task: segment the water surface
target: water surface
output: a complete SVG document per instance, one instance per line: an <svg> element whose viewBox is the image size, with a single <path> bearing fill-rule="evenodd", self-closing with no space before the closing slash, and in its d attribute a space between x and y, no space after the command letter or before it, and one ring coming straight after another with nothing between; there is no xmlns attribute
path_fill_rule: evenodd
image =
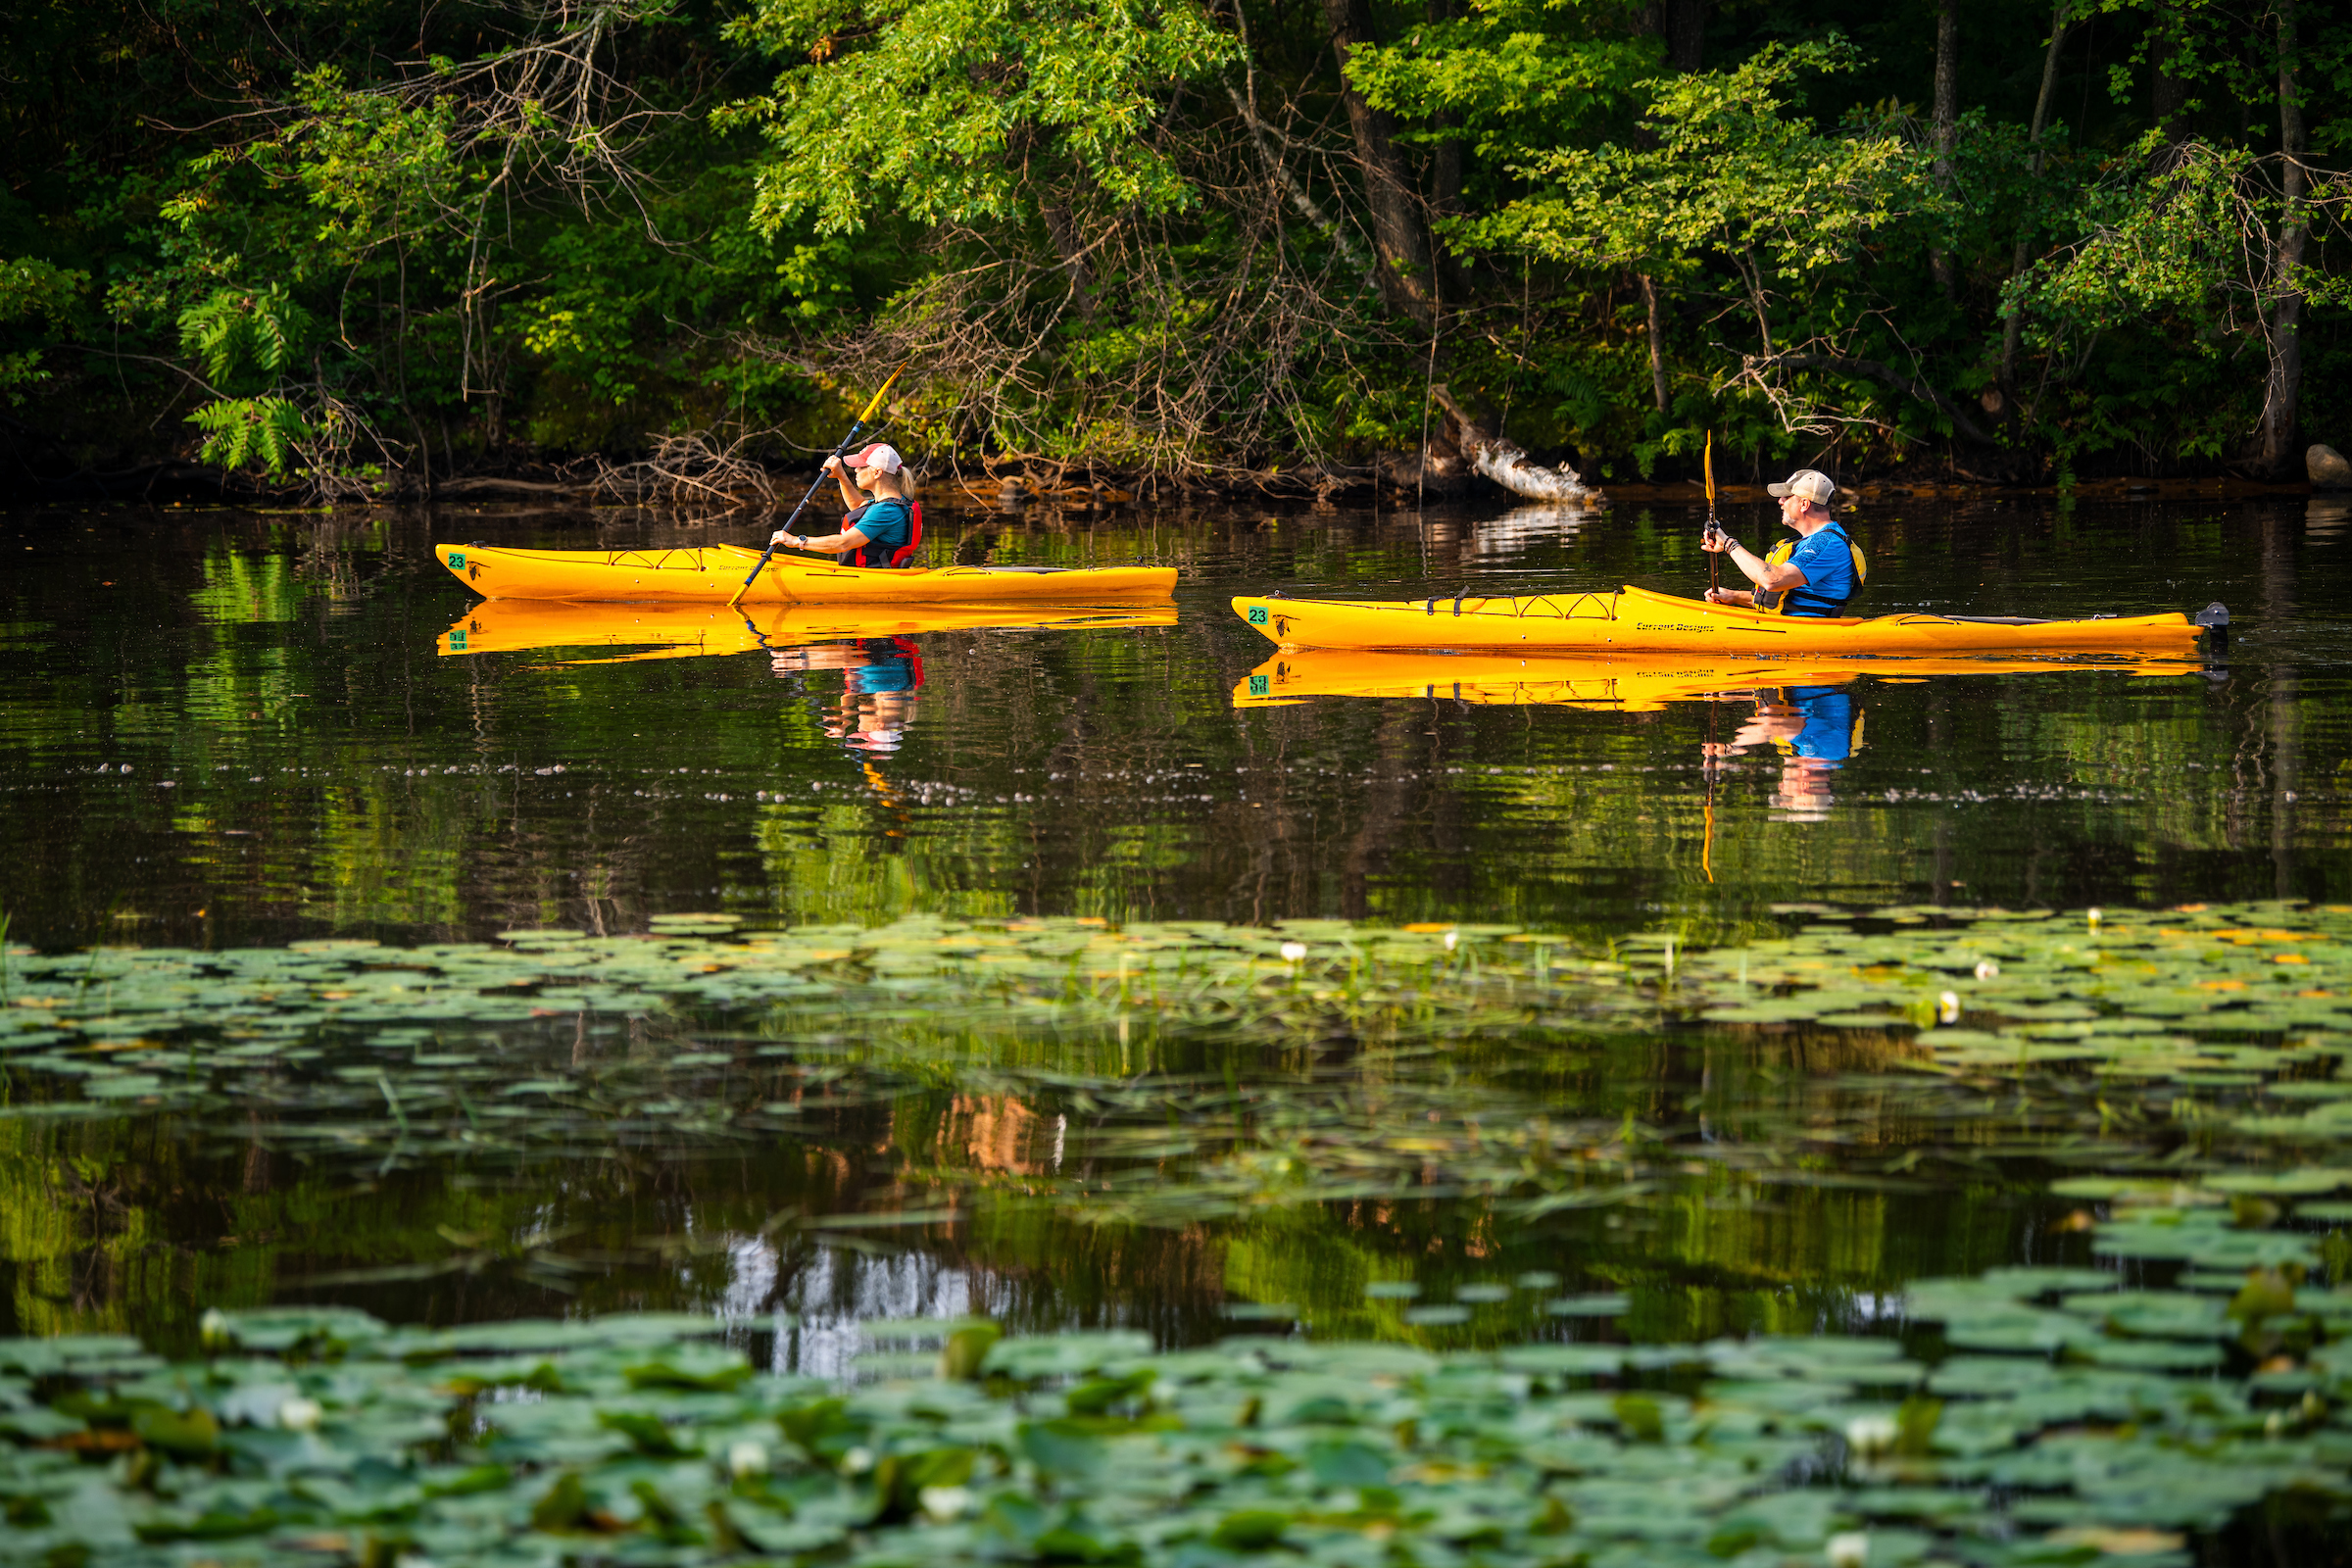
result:
<svg viewBox="0 0 2352 1568"><path fill-rule="evenodd" d="M742 539L741 523L636 514L248 514L187 511L11 514L0 628L0 899L14 943L51 952L122 944L212 951L324 939L462 945L531 927L626 936L689 910L797 931L928 916L999 933L1035 920L1248 923L1327 919L1553 932L1592 962L1783 933L1816 908L1935 910L2352 901L2343 509L2292 500L2218 506L1884 505L1861 514L1874 609L2059 614L2230 605L2237 624L2227 658L2176 667L2006 666L1692 688L1537 670L1521 685L1426 660L1381 695L1321 695L1225 606L1240 591L1400 597L1703 583L1694 513L1197 513L939 519L932 549L1011 563L1167 562L1184 569L1172 622L942 629L810 640L791 625L615 631L612 612L584 617L576 642L479 602L432 559L436 540L568 548ZM179 1330L209 1301L352 1299L389 1317L445 1320L638 1303L792 1318L781 1358L837 1369L867 1320L983 1310L1031 1326L1125 1322L1184 1344L1224 1332L1236 1301L1360 1309L1367 1279L1489 1283L1539 1270L1588 1290L1635 1289L1651 1334L1868 1321L1904 1279L2020 1259L2090 1261L2041 1156L1981 1167L1937 1152L1974 1136L1902 1094L1907 1031L1779 1025L1627 1029L1592 1019L1456 1028L1381 1052L1301 1027L996 1024L962 1044L855 1010L827 1024L719 1006L678 1017L556 997L504 1021L439 1021L386 1044L319 1025L227 1109L53 1116L39 1071L11 1069L20 1113L0 1122L15 1325ZM705 1057L711 1083L644 1092L669 1133L597 1118L524 1157L385 1152L402 1072L480 1074L464 1115L529 1081L621 1082ZM1445 1163L1497 1124L1581 1128L1579 1148L1689 1149L1687 1188L1533 1217L1465 1188ZM1435 1143L1409 1200L1283 1200L1273 1160L1396 1135L1415 1117ZM776 1088L735 1067L773 1048L824 1085L825 1115L788 1140L707 1136L698 1106L739 1115ZM1185 1220L1128 1210L1121 1187L1163 1167L1172 1186L1245 1170L1271 1196ZM1821 1181L1707 1175L1726 1137L1750 1138ZM1119 1082L1159 1084L1141 1116L1188 1128L1186 1152L1161 1154L1102 1097ZM2053 1081L2046 1132L2107 1129L2109 1109ZM809 1227L824 1216L933 1212L955 1217L893 1230ZM1231 1115L1233 1147L1204 1151L1197 1125ZM2154 1132L2117 1158L2167 1153Z"/></svg>

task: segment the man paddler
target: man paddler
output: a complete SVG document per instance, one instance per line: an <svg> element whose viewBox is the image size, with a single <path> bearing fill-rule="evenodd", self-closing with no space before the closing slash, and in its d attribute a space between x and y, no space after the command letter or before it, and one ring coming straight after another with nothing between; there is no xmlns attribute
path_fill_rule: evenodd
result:
<svg viewBox="0 0 2352 1568"><path fill-rule="evenodd" d="M1753 590L1710 589L1705 596L1709 603L1742 606L1796 616L1838 616L1860 589L1867 569L1861 553L1828 508L1837 486L1825 473L1801 469L1784 482L1767 485L1768 494L1780 500L1782 521L1799 537L1774 546L1767 556L1757 556L1717 528L1702 535L1702 549L1723 553L1755 586Z"/></svg>
<svg viewBox="0 0 2352 1568"><path fill-rule="evenodd" d="M847 557L847 564L876 568L907 564L920 541L920 512L908 493L902 456L887 444L875 443L853 455L827 457L823 468L836 476L847 511L840 531L829 535L803 537L779 530L773 537L773 545Z"/></svg>

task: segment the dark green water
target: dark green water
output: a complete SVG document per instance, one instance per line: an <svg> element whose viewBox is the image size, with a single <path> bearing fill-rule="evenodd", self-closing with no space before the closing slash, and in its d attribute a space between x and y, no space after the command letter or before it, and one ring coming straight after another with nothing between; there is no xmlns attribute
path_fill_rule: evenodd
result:
<svg viewBox="0 0 2352 1568"><path fill-rule="evenodd" d="M1755 705L1680 703L1638 712L1451 702L1339 698L1237 711L1233 687L1272 652L1223 602L1271 585L1381 595L1637 583L1688 591L1704 576L1687 517L1632 509L1577 524L1449 514L1421 531L1395 516L1179 514L990 526L1000 561L1156 561L1184 568L1176 626L1092 631L951 631L917 636L920 687L843 716L842 663L901 660L906 647L582 663L622 650L441 655L435 641L476 602L428 555L435 534L534 547L713 539L744 531L651 518L246 516L196 513L13 515L5 531L0 890L19 940L225 943L337 934L407 940L481 935L517 923L634 930L654 911L717 908L801 920L878 920L908 910L1262 921L1285 916L1509 919L1597 931L1745 920L1771 901L2150 904L2225 896L2346 896L2341 766L2352 753L2352 618L2341 509L2297 502L2230 508L1882 510L1859 526L1876 564L1870 608L2038 613L2230 605L2240 623L2226 669L2150 677L2093 670L1855 681L1844 704L1859 739L1843 765L1798 771L1760 744L1715 783L1713 843L1703 844L1705 742L1734 740Z"/></svg>
<svg viewBox="0 0 2352 1568"><path fill-rule="evenodd" d="M1705 946L1788 930L1781 905L2151 908L2200 901L2351 901L2352 548L2342 508L2299 501L2229 506L1882 508L1861 517L1877 612L2129 612L2228 602L2238 624L2227 661L2171 671L1891 672L1760 700L1493 703L1433 673L1417 694L1236 707L1273 652L1224 602L1269 586L1368 596L1703 583L1693 516L1636 507L1597 517L1216 513L933 521L933 549L1033 563L1157 561L1184 568L1173 625L921 631L904 640L636 659L640 646L497 648L500 621L433 561L436 539L554 547L740 539L742 527L641 515L265 516L181 512L11 514L0 592L0 897L13 942L50 953L111 943L211 950L326 938L478 943L514 927L635 934L661 913L721 910L765 927L951 920L1490 922L1567 934L1593 956L1629 936ZM798 1314L793 1364L838 1366L864 1319L986 1309L1026 1325L1135 1323L1175 1344L1216 1335L1236 1299L1359 1304L1366 1277L1479 1283L1547 1269L1578 1289L1636 1288L1657 1335L1869 1320L1886 1291L1919 1274L2091 1256L2041 1164L1973 1164L1964 1114L1887 1089L1899 1031L1470 1028L1395 1054L1247 1024L1143 1037L1007 1023L959 1046L847 1013L829 1032L711 1012L681 1020L573 1004L434 1043L502 1084L750 1051L729 1041L792 1038L809 1060L902 1035L886 1074L859 1060L819 1074L827 1108L794 1140L727 1139L587 1119L576 1140L511 1158L382 1153L396 1087L347 1041L203 1110L4 1119L7 1308L21 1330L122 1325L181 1335L204 1304L333 1299L438 1321L631 1303ZM1418 1125L1471 1148L1485 1126L1545 1118L1601 1147L1638 1122L1663 1203L1514 1216L1433 1164L1411 1201L1267 1199L1186 1222L1106 1215L1103 1183L1159 1170L1136 1123L1195 1124L1205 1101L1105 1111L1102 1086L1156 1074L1247 1101L1303 1081L1344 1099L1331 1148ZM2054 1137L2108 1132L2114 1108L2060 1082L1984 1103ZM799 1217L915 1210L984 1188L1001 1200L903 1234L796 1229ZM1697 1178L1727 1135L1819 1166L1821 1183ZM728 1078L658 1102L753 1104L776 1086ZM1248 1170L1323 1146L1238 1129ZM2166 1111L2118 1159L2177 1149ZM1710 779L1704 755L1745 734L1743 752ZM11 1104L48 1103L20 1066Z"/></svg>

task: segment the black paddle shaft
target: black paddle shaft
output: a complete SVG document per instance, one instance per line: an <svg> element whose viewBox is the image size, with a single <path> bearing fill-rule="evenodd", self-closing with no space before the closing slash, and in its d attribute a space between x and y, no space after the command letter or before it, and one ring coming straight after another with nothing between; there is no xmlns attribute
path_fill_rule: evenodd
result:
<svg viewBox="0 0 2352 1568"><path fill-rule="evenodd" d="M780 532L790 534L801 516L817 492L833 474L821 464L819 473L786 520ZM864 429L863 419L854 423L849 433L830 455L827 461L845 456ZM777 549L773 536L744 583L744 590L748 591Z"/></svg>

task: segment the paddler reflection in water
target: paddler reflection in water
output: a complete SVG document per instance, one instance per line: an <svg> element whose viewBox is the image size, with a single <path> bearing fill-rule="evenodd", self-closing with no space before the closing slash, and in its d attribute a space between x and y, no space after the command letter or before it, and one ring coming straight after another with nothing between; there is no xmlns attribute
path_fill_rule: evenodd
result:
<svg viewBox="0 0 2352 1568"><path fill-rule="evenodd" d="M1861 719L1850 692L1839 686L1805 686L1758 691L1756 712L1726 745L1706 744L1704 754L1710 759L1743 755L1747 747L1770 744L1783 755L1782 773L1771 804L1792 820L1821 820L1834 805L1832 777L1860 746Z"/></svg>
<svg viewBox="0 0 2352 1568"><path fill-rule="evenodd" d="M915 713L916 695L924 680L920 650L911 638L903 635L860 639L855 642L774 650L770 666L779 674L817 669L842 669L846 675L841 703L825 711L822 722L824 733L856 751L885 755L897 752Z"/></svg>
<svg viewBox="0 0 2352 1568"><path fill-rule="evenodd" d="M845 564L869 567L896 567L909 564L921 540L920 506L911 498L901 455L888 445L876 443L854 455L827 457L823 469L835 473L847 512L840 532L808 538L780 530L771 537L775 546L846 557Z"/></svg>
<svg viewBox="0 0 2352 1568"><path fill-rule="evenodd" d="M1755 585L1753 590L1710 589L1705 598L1711 603L1740 606L1794 616L1838 616L1860 590L1868 569L1862 554L1832 514L1828 504L1837 487L1828 476L1815 470L1799 470L1784 482L1767 486L1768 494L1780 499L1782 521L1800 537L1775 545L1767 556L1758 557L1717 527L1702 534L1702 549L1723 554Z"/></svg>

